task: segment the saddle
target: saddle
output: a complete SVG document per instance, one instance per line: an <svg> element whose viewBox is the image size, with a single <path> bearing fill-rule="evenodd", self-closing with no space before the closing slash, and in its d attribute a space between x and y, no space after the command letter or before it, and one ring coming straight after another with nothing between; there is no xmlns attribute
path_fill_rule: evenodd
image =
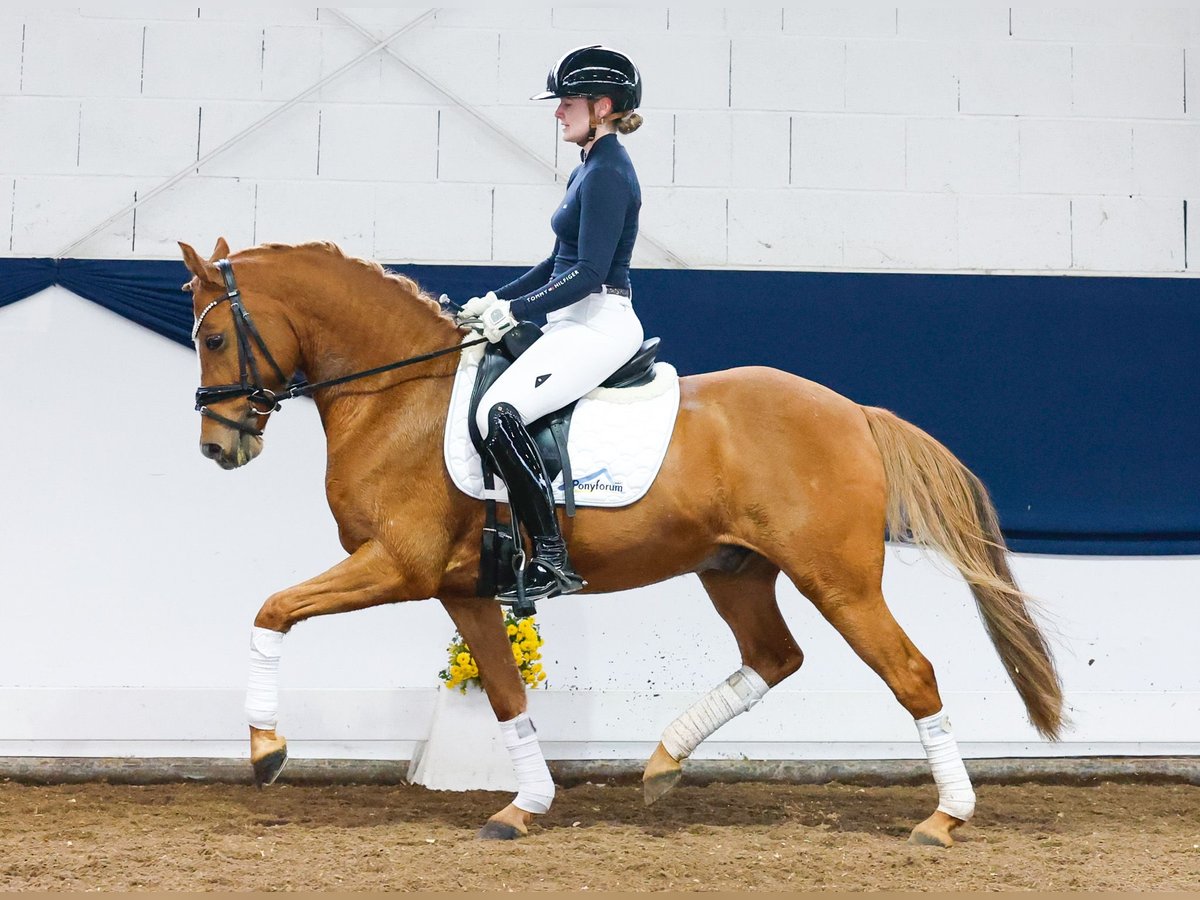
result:
<svg viewBox="0 0 1200 900"><path fill-rule="evenodd" d="M468 432L482 463L484 483L489 490L495 487L496 473L492 467L476 422L479 403L488 389L512 363L542 335L541 328L532 322L522 322L505 334L499 343L487 344L471 394L468 415ZM537 446L551 481L562 473L566 515L575 515L574 489L568 450L568 435L577 400L564 407L528 424L527 429ZM478 590L480 596L491 596L514 583L513 567L516 545L511 523L498 522L496 515L496 501L485 500L486 518L482 539ZM655 337L645 341L634 355L600 386L606 388L628 388L641 386L654 380L654 367L660 338ZM531 615L532 611L522 612L514 608L514 615Z"/></svg>

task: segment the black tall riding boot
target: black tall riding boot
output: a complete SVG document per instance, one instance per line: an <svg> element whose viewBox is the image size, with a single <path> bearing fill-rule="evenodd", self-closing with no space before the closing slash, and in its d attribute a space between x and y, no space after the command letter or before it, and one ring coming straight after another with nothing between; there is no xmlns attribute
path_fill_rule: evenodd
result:
<svg viewBox="0 0 1200 900"><path fill-rule="evenodd" d="M540 454L515 408L500 402L489 411L489 431L485 444L507 487L509 497L521 522L525 523L533 544L533 558L525 565L524 595L533 600L580 591L587 583L573 570L555 512L551 483ZM514 589L497 594L500 599L517 599Z"/></svg>

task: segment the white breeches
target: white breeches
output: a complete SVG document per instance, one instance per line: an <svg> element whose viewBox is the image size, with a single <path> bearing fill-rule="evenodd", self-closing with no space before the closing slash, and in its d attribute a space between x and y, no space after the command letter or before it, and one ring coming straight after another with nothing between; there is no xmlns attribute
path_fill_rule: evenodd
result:
<svg viewBox="0 0 1200 900"><path fill-rule="evenodd" d="M599 385L633 356L644 339L643 329L629 298L607 293L594 293L567 307L548 313L543 335L510 366L485 393L478 407L476 423L482 436L487 437L489 429L488 414L493 406L502 402L512 405L527 424L578 399Z"/></svg>

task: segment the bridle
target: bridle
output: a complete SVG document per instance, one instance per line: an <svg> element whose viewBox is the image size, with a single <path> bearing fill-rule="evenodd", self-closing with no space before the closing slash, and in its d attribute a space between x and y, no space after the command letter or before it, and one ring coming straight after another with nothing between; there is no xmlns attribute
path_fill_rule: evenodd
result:
<svg viewBox="0 0 1200 900"><path fill-rule="evenodd" d="M211 410L209 404L247 397L250 411L259 416L267 416L280 408L283 401L300 396L310 395L318 389L334 386L446 355L483 342L486 338L480 338L411 358L312 384L302 381L293 383L274 359L245 307L229 259L222 259L214 262L224 280L226 293L209 303L197 317L192 333L192 342L196 342L202 324L207 314L224 301L229 301L237 343L239 366L239 382L222 385L197 387L195 408L202 415L247 435L262 436L262 430L226 417ZM278 393L264 386L251 342L256 346L284 388Z"/></svg>

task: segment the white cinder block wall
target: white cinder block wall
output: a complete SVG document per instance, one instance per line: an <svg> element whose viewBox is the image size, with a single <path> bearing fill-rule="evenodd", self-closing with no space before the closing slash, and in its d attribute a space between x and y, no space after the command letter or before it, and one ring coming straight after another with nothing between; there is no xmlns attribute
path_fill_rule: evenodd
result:
<svg viewBox="0 0 1200 900"><path fill-rule="evenodd" d="M1200 194L1200 8L1130 3L1075 7L927 4L729 9L537 8L520 10L437 10L380 52L370 55L281 113L280 108L360 56L380 39L427 12L420 9L182 9L118 3L107 11L18 9L0 15L0 254L174 258L179 238L207 247L221 233L236 247L267 241L335 240L348 252L385 261L521 264L539 260L550 248L549 214L560 191L551 167L569 171L575 154L558 140L551 104L528 101L561 51L597 40L626 49L640 64L646 81L643 130L626 139L644 186L643 232L690 267L857 270L1050 272L1167 275L1197 271L1197 252L1188 253L1186 205ZM670 256L643 240L637 265L672 265ZM495 135L456 99L504 127L519 147Z"/></svg>

